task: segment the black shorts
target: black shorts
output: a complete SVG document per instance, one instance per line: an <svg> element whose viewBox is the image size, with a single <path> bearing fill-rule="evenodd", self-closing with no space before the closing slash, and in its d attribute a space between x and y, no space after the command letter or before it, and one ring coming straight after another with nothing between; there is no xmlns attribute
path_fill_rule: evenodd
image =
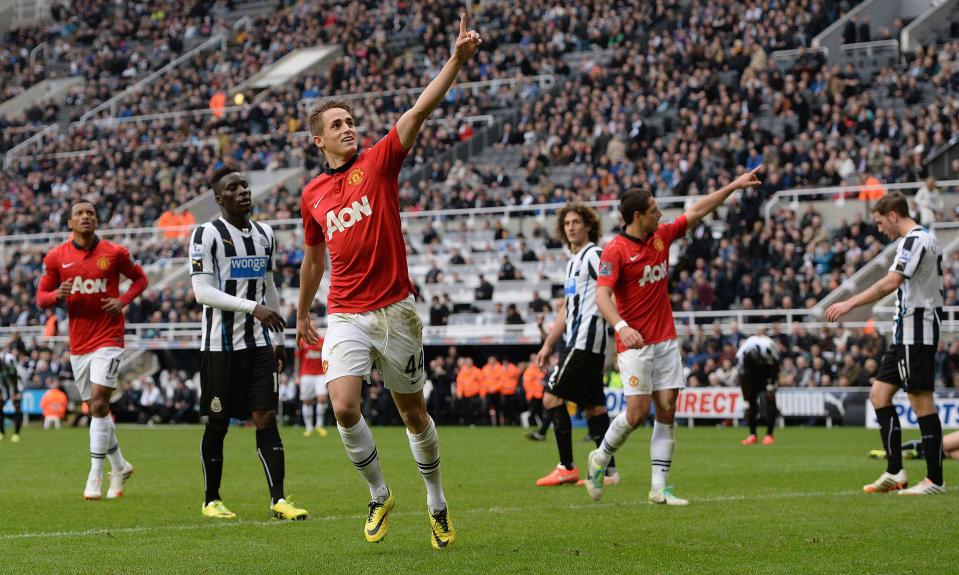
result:
<svg viewBox="0 0 959 575"><path fill-rule="evenodd" d="M278 403L278 385L275 356L272 347L259 347L244 350L228 351L204 351L201 368L201 414L213 417L247 419L251 411L266 410L276 410Z"/></svg>
<svg viewBox="0 0 959 575"><path fill-rule="evenodd" d="M774 365L751 365L747 363L743 366L742 385L745 393L750 396L759 394L764 391L775 391L778 387L778 367Z"/></svg>
<svg viewBox="0 0 959 575"><path fill-rule="evenodd" d="M2 410L3 404L8 400L18 403L21 398L21 393L16 384L0 383L0 410Z"/></svg>
<svg viewBox="0 0 959 575"><path fill-rule="evenodd" d="M891 345L882 357L875 380L903 388L906 392L911 393L926 391L933 391L935 387L935 359L936 347L931 345Z"/></svg>
<svg viewBox="0 0 959 575"><path fill-rule="evenodd" d="M545 391L563 399L574 402L580 406L606 406L603 378L605 363L605 355L575 349L566 353L561 359L557 367L553 369L547 382Z"/></svg>

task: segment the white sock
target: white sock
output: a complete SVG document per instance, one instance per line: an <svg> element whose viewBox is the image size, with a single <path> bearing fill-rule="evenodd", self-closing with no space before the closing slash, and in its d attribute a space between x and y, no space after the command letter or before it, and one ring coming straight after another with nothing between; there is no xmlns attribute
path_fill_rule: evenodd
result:
<svg viewBox="0 0 959 575"><path fill-rule="evenodd" d="M312 432L314 428L314 405L310 404L302 404L302 414L306 431L308 432Z"/></svg>
<svg viewBox="0 0 959 575"><path fill-rule="evenodd" d="M126 467L127 463L122 454L116 437L115 424L112 417L108 416L105 418L108 423L110 431L110 439L109 443L110 447L107 450L107 458L109 459L112 470L120 470Z"/></svg>
<svg viewBox="0 0 959 575"><path fill-rule="evenodd" d="M362 476L367 481L370 491L371 497L387 497L389 492L383 477L373 436L362 415L359 422L352 427L344 428L338 424L337 427L347 452L348 456Z"/></svg>
<svg viewBox="0 0 959 575"><path fill-rule="evenodd" d="M612 420L600 446L599 451L600 451L599 462L604 467L608 465L610 459L614 454L625 442L634 429L628 424L626 411L623 411Z"/></svg>
<svg viewBox="0 0 959 575"><path fill-rule="evenodd" d="M103 418L95 417L91 417L89 430L90 440L91 474L102 475L104 462L107 451L111 445L110 441L112 436L108 417Z"/></svg>
<svg viewBox="0 0 959 575"><path fill-rule="evenodd" d="M422 432L415 435L407 429L407 434L414 460L418 466L425 482L427 494L427 503L431 512L441 511L446 508L446 500L442 489L438 435L432 418L430 418L427 428Z"/></svg>
<svg viewBox="0 0 959 575"><path fill-rule="evenodd" d="M316 427L323 427L327 408L327 404L324 400L324 402L318 402L316 405Z"/></svg>
<svg viewBox="0 0 959 575"><path fill-rule="evenodd" d="M651 484L654 491L661 489L667 485L670 466L672 461L675 444L674 431L674 424L667 424L655 421L650 443L650 455L652 467L652 477Z"/></svg>

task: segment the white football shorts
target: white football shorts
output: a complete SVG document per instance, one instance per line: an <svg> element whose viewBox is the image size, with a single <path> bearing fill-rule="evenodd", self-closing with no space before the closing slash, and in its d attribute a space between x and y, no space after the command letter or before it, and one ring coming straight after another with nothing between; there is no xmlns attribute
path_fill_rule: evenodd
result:
<svg viewBox="0 0 959 575"><path fill-rule="evenodd" d="M668 389L681 389L685 387L685 379L681 354L676 338L645 346L640 349L629 349L618 354L618 363L623 383L624 395L651 395L653 391Z"/></svg>
<svg viewBox="0 0 959 575"><path fill-rule="evenodd" d="M116 389L123 348L115 347L103 347L82 355L70 355L71 364L75 382L77 386L82 400L86 401L92 398L92 384Z"/></svg>
<svg viewBox="0 0 959 575"><path fill-rule="evenodd" d="M327 397L326 380L326 374L320 374L318 375L300 375L300 401L316 399L318 396Z"/></svg>
<svg viewBox="0 0 959 575"><path fill-rule="evenodd" d="M405 299L374 311L359 313L332 313L328 319L328 326L322 352L325 363L327 383L343 376L359 376L369 381L369 374L374 366L382 374L385 386L395 393L409 394L421 391L425 385L423 339L423 324L415 308L412 294Z"/></svg>

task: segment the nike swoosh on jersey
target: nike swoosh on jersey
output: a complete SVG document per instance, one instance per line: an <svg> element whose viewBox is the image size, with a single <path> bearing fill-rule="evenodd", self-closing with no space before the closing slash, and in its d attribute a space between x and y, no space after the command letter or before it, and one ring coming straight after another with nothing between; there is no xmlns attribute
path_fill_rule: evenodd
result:
<svg viewBox="0 0 959 575"><path fill-rule="evenodd" d="M63 263L62 266L65 269L70 267L74 265L77 262L71 262L69 263Z"/></svg>
<svg viewBox="0 0 959 575"><path fill-rule="evenodd" d="M636 259L641 256L638 254L633 256L632 256L629 258L631 262L636 260Z"/></svg>
<svg viewBox="0 0 959 575"><path fill-rule="evenodd" d="M321 201L322 200L318 200L314 203L313 208L316 209Z"/></svg>

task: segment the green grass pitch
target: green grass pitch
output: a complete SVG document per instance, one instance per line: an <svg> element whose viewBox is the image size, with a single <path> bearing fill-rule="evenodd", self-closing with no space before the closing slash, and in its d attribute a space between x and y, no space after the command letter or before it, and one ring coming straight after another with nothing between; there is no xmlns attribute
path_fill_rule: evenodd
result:
<svg viewBox="0 0 959 575"><path fill-rule="evenodd" d="M936 497L866 496L860 486L878 476L884 465L865 456L879 441L877 432L858 429L788 428L780 431L776 446L740 446L743 429L679 428L671 482L690 505L680 509L647 504L649 428L637 431L618 455L623 484L607 488L603 501L595 503L578 487L536 488L533 481L557 462L553 442L530 443L519 429L440 429L443 479L458 537L455 547L439 553L430 548L424 489L401 428L374 428L385 476L397 497L388 537L380 544L366 544L361 533L369 492L348 460L335 430L326 438L302 438L300 429L284 428L288 494L312 513L309 522L271 522L263 470L256 456L252 429L233 428L227 438L222 498L240 517L234 522L214 522L199 515L202 495L198 426L152 429L124 426L117 429L124 454L137 467L122 500L87 502L81 496L88 467L87 430L42 431L35 427L24 430L21 443L0 442L0 573L343 573L624 573L955 573L959 571L957 498L955 491ZM578 441L585 431L574 430L577 463L582 466L591 444ZM959 477L959 464L945 461L945 478L951 490ZM923 478L924 462L906 461L912 482Z"/></svg>

